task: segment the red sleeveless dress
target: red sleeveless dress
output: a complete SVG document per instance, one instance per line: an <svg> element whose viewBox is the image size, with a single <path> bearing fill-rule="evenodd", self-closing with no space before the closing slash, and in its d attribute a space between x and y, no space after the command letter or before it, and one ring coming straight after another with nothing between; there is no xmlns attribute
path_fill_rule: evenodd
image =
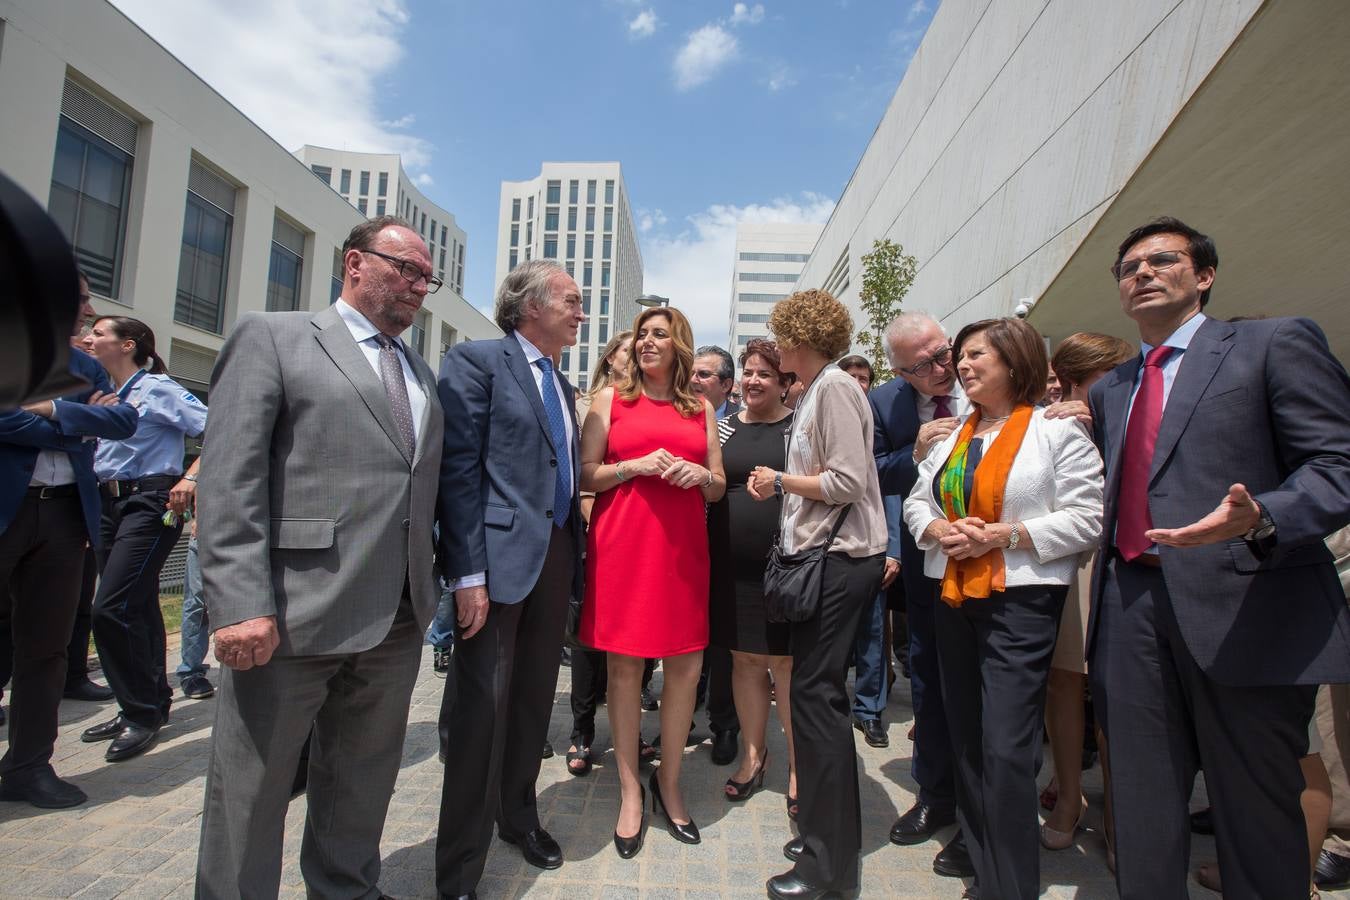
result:
<svg viewBox="0 0 1350 900"><path fill-rule="evenodd" d="M699 488L680 489L656 476L640 476L598 494L593 510L587 545L585 598L578 636L581 643L596 649L637 657L656 658L679 655L707 647L709 635L709 561L704 500ZM642 457L662 447L675 456L705 465L707 461L707 435L704 415L685 418L672 403L640 397L631 402L614 395L605 464Z"/></svg>

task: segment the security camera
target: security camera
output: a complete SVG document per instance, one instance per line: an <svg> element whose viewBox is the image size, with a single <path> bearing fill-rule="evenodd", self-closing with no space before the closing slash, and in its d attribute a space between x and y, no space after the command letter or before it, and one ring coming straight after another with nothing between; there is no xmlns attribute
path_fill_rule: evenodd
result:
<svg viewBox="0 0 1350 900"><path fill-rule="evenodd" d="M1036 302L1035 298L1022 298L1016 304L1013 311L1015 316L1021 319L1026 319L1032 310Z"/></svg>

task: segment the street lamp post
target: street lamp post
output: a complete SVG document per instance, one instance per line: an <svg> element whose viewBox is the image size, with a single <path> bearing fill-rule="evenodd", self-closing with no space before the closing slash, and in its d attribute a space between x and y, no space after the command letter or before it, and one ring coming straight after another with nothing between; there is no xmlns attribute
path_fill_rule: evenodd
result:
<svg viewBox="0 0 1350 900"><path fill-rule="evenodd" d="M647 308L669 307L669 298L653 294L644 294L636 298L635 302L640 306Z"/></svg>

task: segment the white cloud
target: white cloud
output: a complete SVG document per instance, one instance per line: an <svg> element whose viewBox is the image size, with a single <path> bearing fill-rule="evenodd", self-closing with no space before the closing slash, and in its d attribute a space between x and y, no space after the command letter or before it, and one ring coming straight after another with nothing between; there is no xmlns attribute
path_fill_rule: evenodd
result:
<svg viewBox="0 0 1350 900"><path fill-rule="evenodd" d="M930 10L930 8L924 0L914 0L907 13L906 22L912 22Z"/></svg>
<svg viewBox="0 0 1350 900"><path fill-rule="evenodd" d="M640 207L637 211L637 225L639 232L646 234L654 228L664 226L668 221L666 216L660 208L650 210Z"/></svg>
<svg viewBox="0 0 1350 900"><path fill-rule="evenodd" d="M645 38L653 35L659 22L654 10L649 8L639 13L635 18L628 22L628 29L630 37L637 38Z"/></svg>
<svg viewBox="0 0 1350 900"><path fill-rule="evenodd" d="M407 168L420 169L428 164L433 148L429 142L405 131L414 121L410 113L385 120L379 113L379 81L401 65L410 14L401 0L196 0L190 12L169 9L161 0L113 0L116 6L289 151L306 143L354 151L400 153Z"/></svg>
<svg viewBox="0 0 1350 900"><path fill-rule="evenodd" d="M791 69L786 65L778 65L772 68L767 79L767 85L770 91L776 92L796 85L797 81Z"/></svg>
<svg viewBox="0 0 1350 900"><path fill-rule="evenodd" d="M667 297L690 318L697 344L725 344L728 337L736 227L741 222L768 223L825 222L834 208L834 200L811 192L804 192L796 197L777 198L768 203L743 206L716 204L685 219L683 231L670 234L654 229L643 235L644 290Z"/></svg>
<svg viewBox="0 0 1350 900"><path fill-rule="evenodd" d="M736 38L718 24L708 24L691 33L686 42L677 54L674 63L675 85L678 90L688 90L707 82L724 66L736 56L739 46Z"/></svg>
<svg viewBox="0 0 1350 900"><path fill-rule="evenodd" d="M422 172L413 178L414 183L423 188L428 188L434 185L434 178L427 172Z"/></svg>
<svg viewBox="0 0 1350 900"><path fill-rule="evenodd" d="M734 25L748 24L752 25L759 24L765 17L765 7L758 2L751 8L741 1L734 4L732 16L730 22Z"/></svg>

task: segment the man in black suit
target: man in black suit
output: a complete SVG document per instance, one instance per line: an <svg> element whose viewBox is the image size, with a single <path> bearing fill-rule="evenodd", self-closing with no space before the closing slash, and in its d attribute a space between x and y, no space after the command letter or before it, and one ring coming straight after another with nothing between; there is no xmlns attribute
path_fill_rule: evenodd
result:
<svg viewBox="0 0 1350 900"><path fill-rule="evenodd" d="M1309 855L1300 798L1304 783L1298 760L1308 751L1308 728L1317 684L1350 681L1350 617L1323 537L1350 521L1350 379L1313 322L1293 317L1226 323L1203 315L1219 261L1212 240L1176 219L1160 219L1132 231L1121 245L1114 268L1123 309L1138 325L1143 352L1104 377L1090 392L1094 427L1107 464L1103 540L1094 579L1089 643L1094 695L1110 749L1118 886L1125 900L1185 898L1189 845L1188 802L1197 768L1203 768L1213 811L1224 895L1231 898L1293 898L1309 894Z"/></svg>
<svg viewBox="0 0 1350 900"><path fill-rule="evenodd" d="M585 320L578 285L556 261L534 260L512 269L497 292L495 319L506 335L499 340L462 343L445 356L438 387L446 419L438 513L441 559L454 591L459 630L442 703L441 728L447 752L436 852L436 884L442 897L473 897L483 871L494 821L501 839L520 846L527 863L549 870L563 865L562 850L540 823L534 793L555 692L570 596L582 596L582 528L578 502L579 446L572 388L553 366L563 348L576 343L578 327Z"/></svg>
<svg viewBox="0 0 1350 900"><path fill-rule="evenodd" d="M949 340L938 322L923 312L904 312L886 329L886 344L895 375L900 376L868 394L875 422L874 447L882 494L907 497L917 478L917 466L931 448L952 432L960 415L969 408L957 377ZM909 531L901 527L900 577L904 585L909 634L911 696L915 717L915 741L911 772L920 789L916 802L895 824L889 836L894 843L904 845L924 842L942 827L955 823L955 787L950 739L941 690L934 618L938 582L923 575L923 555ZM975 873L960 831L934 859L934 871L952 877L969 877Z"/></svg>

